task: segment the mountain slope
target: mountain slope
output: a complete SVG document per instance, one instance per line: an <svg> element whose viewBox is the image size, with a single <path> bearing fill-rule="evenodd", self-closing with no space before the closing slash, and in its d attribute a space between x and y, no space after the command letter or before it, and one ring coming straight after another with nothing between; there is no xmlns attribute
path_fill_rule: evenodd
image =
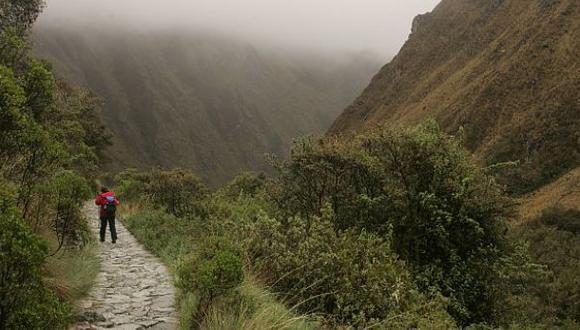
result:
<svg viewBox="0 0 580 330"><path fill-rule="evenodd" d="M367 129L378 124L399 125L411 125L433 117L448 131L453 132L464 126L468 146L485 165L506 161L520 161L518 168L507 171L503 177L515 193L530 191L553 180L580 164L580 3L576 0L443 0L433 12L416 18L411 36L398 55L376 75L368 88L334 123L328 134L346 134Z"/></svg>
<svg viewBox="0 0 580 330"><path fill-rule="evenodd" d="M366 57L340 60L270 51L260 51L248 45L217 36L171 31L148 34L131 31L95 30L57 27L53 25L39 25L34 32L36 53L54 63L56 70L68 80L88 87L104 99L103 119L114 135L114 145L109 151L113 170L131 166L145 168L153 166L192 168L212 185L221 183L241 170L258 170L264 167L263 153L285 153L292 139L302 134L319 134L325 131L336 116L362 89L378 66Z"/></svg>
<svg viewBox="0 0 580 330"><path fill-rule="evenodd" d="M575 209L580 211L580 166L564 175L556 181L537 190L521 199L519 210L521 220L532 219L541 215L542 211L557 204L567 209Z"/></svg>

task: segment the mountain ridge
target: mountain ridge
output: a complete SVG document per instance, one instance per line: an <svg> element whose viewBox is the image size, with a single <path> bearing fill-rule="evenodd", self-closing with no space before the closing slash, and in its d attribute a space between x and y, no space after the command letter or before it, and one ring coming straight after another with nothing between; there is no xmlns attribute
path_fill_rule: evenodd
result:
<svg viewBox="0 0 580 330"><path fill-rule="evenodd" d="M577 51L580 47L580 11L578 2L571 0L535 1L513 0L443 0L431 13L418 16L413 23L412 33L398 55L377 74L361 96L340 115L328 131L328 135L348 135L366 130L378 125L411 126L433 117L450 133L464 127L466 144L483 165L490 165L501 162L518 161L520 166L505 173L503 180L516 193L526 193L554 180L580 164L580 62Z"/></svg>

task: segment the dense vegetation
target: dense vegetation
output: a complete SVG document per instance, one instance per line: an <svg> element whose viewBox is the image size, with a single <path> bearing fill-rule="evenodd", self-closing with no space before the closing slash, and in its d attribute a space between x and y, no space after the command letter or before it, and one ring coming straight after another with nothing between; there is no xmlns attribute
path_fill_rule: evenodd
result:
<svg viewBox="0 0 580 330"><path fill-rule="evenodd" d="M232 199L224 197L221 192L211 195L205 187L195 184L183 189L174 189L170 198L155 201L152 197L168 193L172 183L194 176L184 170L140 172L129 170L118 175L118 192L123 200L129 203L123 206L123 213L128 216L124 221L127 226L146 247L161 257L177 276L176 286L180 289L179 302L182 328L224 329L313 328L313 324L278 302L244 265L244 252L238 242L227 238L222 233L222 225L238 223L237 218L246 219L260 210L253 199L238 200L238 195ZM175 204L179 204L189 211L176 216L170 211ZM239 180L235 187L241 187L240 182L248 183L247 187L255 186L248 180ZM248 174L244 178L255 178ZM225 194L233 193L234 188Z"/></svg>
<svg viewBox="0 0 580 330"><path fill-rule="evenodd" d="M287 162L272 158L270 162L279 173L273 178L251 173L243 174L216 192L210 192L184 170L140 172L129 169L118 176L119 192L133 205L139 205L128 220L129 228L152 250L164 257L176 272L184 327L217 327L216 315L228 315L229 325L250 324L259 314L265 325L279 324L262 309L250 306L265 306L247 296L248 280L254 286L265 286L292 310L306 316L297 324L290 322L286 328L315 327L451 328L456 327L550 327L576 324L574 299L578 284L572 275L578 265L573 256L556 269L551 260L541 257L548 248L560 256L561 249L575 253L568 233L559 233L552 239L537 241L544 231L525 230L526 235L511 230L507 222L513 205L488 171L475 166L460 139L445 134L432 122L413 129L403 130L382 129L349 141L304 139L296 142ZM559 223L574 229L573 215L567 214ZM284 312L285 319L293 319L292 313ZM558 220L541 220L544 225ZM530 238L538 245L525 244ZM560 282L549 284L556 277Z"/></svg>
<svg viewBox="0 0 580 330"><path fill-rule="evenodd" d="M580 280L577 276L580 272L580 211L556 206L544 211L541 216L517 228L513 234L523 240L529 251L529 258L535 263L544 266L535 269L522 279L528 281L526 289L514 297L515 303L512 312L514 316L531 323L544 323L554 327L560 327L568 329L576 329L580 324Z"/></svg>
<svg viewBox="0 0 580 330"><path fill-rule="evenodd" d="M491 177L470 163L468 154L461 146L461 141L443 134L433 123L415 129L401 132L384 130L357 139L350 143L324 142L317 145L308 142L297 145L293 150L291 162L277 166L280 172L278 180L281 188L272 196L279 211L285 218L297 213L303 217L318 216L326 204L332 209L334 227L340 231L353 228L379 234L391 242L391 249L407 264L422 292L438 291L449 298L449 311L462 324L489 321L499 300L495 293L498 262L505 253L505 239L502 234L506 228L505 222L510 210L509 203Z"/></svg>
<svg viewBox="0 0 580 330"><path fill-rule="evenodd" d="M87 179L96 168L100 149L108 143L102 127L96 120L97 103L89 93L72 88L54 78L48 63L35 59L29 55L28 30L42 8L41 1L7 0L0 3L0 329L16 329L65 328L71 319L70 302L83 293L91 276L86 273L97 270L93 256L81 249L87 241L86 225L81 213L81 205L89 196L90 190ZM81 252L83 269L72 272L68 265L80 260Z"/></svg>

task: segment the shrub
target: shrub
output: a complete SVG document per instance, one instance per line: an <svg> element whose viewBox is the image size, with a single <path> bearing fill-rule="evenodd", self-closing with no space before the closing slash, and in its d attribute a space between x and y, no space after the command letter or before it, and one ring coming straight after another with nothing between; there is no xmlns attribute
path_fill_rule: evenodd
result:
<svg viewBox="0 0 580 330"><path fill-rule="evenodd" d="M233 199L237 198L242 195L251 197L256 196L259 192L263 191L264 187L266 183L266 177L263 173L245 172L237 176L223 188L224 193L227 198Z"/></svg>
<svg viewBox="0 0 580 330"><path fill-rule="evenodd" d="M210 300L227 293L241 283L242 273L242 263L240 257L229 251L218 251L215 255L208 260L202 261L197 270L195 276L197 279L196 285L197 291Z"/></svg>
<svg viewBox="0 0 580 330"><path fill-rule="evenodd" d="M306 327L307 319L298 316L284 305L276 302L274 296L265 290L249 276L244 275L244 281L240 287L225 292L222 296L218 296L211 302L203 301L199 293L186 290L196 290L195 286L197 266L194 255L198 252L198 245L205 245L206 237L223 236L212 241L226 242L225 245L234 248L223 248L236 256L241 256L240 251L231 241L238 240L242 234L241 228L252 222L254 217L259 211L259 204L252 198L238 198L234 201L218 196L208 201L211 205L209 219L187 218L178 218L161 210L144 210L124 220L129 230L152 252L162 257L169 266L176 269L176 282L184 283L177 286L187 289L180 289L178 294L180 318L180 325L182 329L196 328L211 329L275 329L316 328ZM202 272L206 274L216 273L215 269L225 269L232 265L236 266L223 272L229 274L237 274L230 269L239 269L236 261L232 262L231 254L226 253L226 257L206 268L213 271ZM211 282L203 281L203 287L211 287ZM228 277L231 284L237 275ZM217 251L222 251L222 247L217 247ZM204 277L211 280L211 276ZM300 323L300 327L293 326Z"/></svg>
<svg viewBox="0 0 580 330"><path fill-rule="evenodd" d="M4 166L8 167L5 162L17 153L20 146L19 143L21 138L20 134L14 133L26 126L26 119L21 110L25 102L25 96L24 92L17 82L17 78L14 75L13 70L0 64L0 109L3 109L0 113L0 144L3 148L0 148L0 170L4 170Z"/></svg>
<svg viewBox="0 0 580 330"><path fill-rule="evenodd" d="M388 213L389 204L385 200L382 175L375 163L365 156L355 144L332 139L315 141L309 138L304 138L295 142L291 151L290 161L281 161L273 157L270 161L271 165L277 170L278 176L268 187L268 196L275 207L281 219L286 219L297 215L307 220L312 216L321 216L321 210L326 205L330 205L334 214L333 223L337 229L347 229L355 226L362 227L373 227L373 231L386 230L384 215Z"/></svg>
<svg viewBox="0 0 580 330"><path fill-rule="evenodd" d="M116 187L116 191L120 198L127 202L138 202L145 197L146 189L146 185L149 180L147 172L142 172L134 168L130 168L120 172L115 176L114 180L117 184Z"/></svg>
<svg viewBox="0 0 580 330"><path fill-rule="evenodd" d="M123 220L129 230L144 244L146 248L162 258L172 267L175 261L194 250L197 241L203 234L203 230L195 219L190 219L178 218L161 210L143 210Z"/></svg>
<svg viewBox="0 0 580 330"><path fill-rule="evenodd" d="M535 263L545 265L548 271L545 277L528 283L524 291L514 297L520 303L515 305L519 312L517 322L537 322L548 327L571 325L580 326L580 280L578 276L580 269L580 235L578 231L578 223L580 223L580 212L576 210L568 210L561 207L555 207L546 210L537 218L517 228L513 236L526 242L531 260Z"/></svg>
<svg viewBox="0 0 580 330"><path fill-rule="evenodd" d="M336 233L328 219L316 218L306 221L296 218L291 219L285 224L263 216L257 223L254 231L246 243L250 255L258 269L271 285L302 312L323 314L336 325L346 324L359 328L381 324L389 327L408 326L430 319L435 327L449 328L454 324L444 310L443 305L431 302L418 292L406 268L390 250L388 243L372 234L362 233L351 230L341 233Z"/></svg>
<svg viewBox="0 0 580 330"><path fill-rule="evenodd" d="M7 181L0 178L0 214L8 214L15 211L14 208L15 208L17 191L16 186Z"/></svg>
<svg viewBox="0 0 580 330"><path fill-rule="evenodd" d="M198 313L204 313L213 301L220 298L230 296L233 292L241 283L243 279L243 266L240 248L236 246L228 240L217 237L210 237L201 242L197 247L195 252L184 258L177 270L177 285L182 291L196 294L199 304L199 308Z"/></svg>
<svg viewBox="0 0 580 330"><path fill-rule="evenodd" d="M209 192L201 180L189 171L178 169L166 171L156 169L148 172L141 172L134 170L128 170L121 173L115 178L119 185L119 193L122 198L131 201L142 202L148 205L165 209L170 213L179 217L200 213L203 209L201 201L207 197Z"/></svg>
<svg viewBox="0 0 580 330"><path fill-rule="evenodd" d="M286 218L297 215L306 220L320 216L324 205L329 205L334 215L330 220L336 230L355 229L375 233L389 239L392 250L406 262L416 282L423 293L440 292L450 299L449 310L459 323L465 325L475 322L494 322L502 292L497 289L498 281L497 264L502 257L507 255L506 220L512 211L511 201L505 197L501 188L492 177L474 165L461 140L443 133L435 123L431 122L413 129L395 130L384 128L349 141L323 140L316 142L303 139L294 145L289 162L273 162L280 175L268 191L278 214Z"/></svg>
<svg viewBox="0 0 580 330"><path fill-rule="evenodd" d="M554 229L561 232L567 232L576 236L580 235L580 211L573 209L566 209L560 206L555 206L547 209L542 212L541 216L531 222L528 226L531 228L537 228L546 227Z"/></svg>
<svg viewBox="0 0 580 330"><path fill-rule="evenodd" d="M42 328L57 329L64 328L70 318L70 312L67 306L56 297L54 293L44 287L42 279L41 269L48 252L46 244L25 225L18 218L13 210L8 210L0 212L0 329L38 329Z"/></svg>
<svg viewBox="0 0 580 330"><path fill-rule="evenodd" d="M537 189L555 180L580 164L580 119L578 115L578 102L574 95L563 95L549 108L544 108L536 113L528 112L526 116L520 120L517 126L501 130L493 141L496 141L487 152L487 157L485 161L489 164L517 161L519 166L498 173L498 179L502 184L506 184L510 193L521 196Z"/></svg>
<svg viewBox="0 0 580 330"><path fill-rule="evenodd" d="M0 31L4 31L6 28L11 27L18 32L23 34L26 30L30 28L40 13L45 3L41 0L23 1L25 2L14 0L0 2Z"/></svg>
<svg viewBox="0 0 580 330"><path fill-rule="evenodd" d="M82 205L90 196L90 191L88 183L83 177L72 171L60 171L46 182L40 183L34 188L33 192L34 198L30 202L28 209L34 208L34 212L28 212L27 216L27 221L33 225L33 228L38 228L39 223L45 222L53 232L58 244L57 249L67 246L76 246L83 242L87 242L89 235L89 230L81 209Z"/></svg>

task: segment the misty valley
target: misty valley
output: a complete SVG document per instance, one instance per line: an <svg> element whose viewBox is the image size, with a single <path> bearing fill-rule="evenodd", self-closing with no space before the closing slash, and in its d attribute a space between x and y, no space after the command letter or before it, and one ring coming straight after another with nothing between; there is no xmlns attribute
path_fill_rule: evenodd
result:
<svg viewBox="0 0 580 330"><path fill-rule="evenodd" d="M128 167L149 168L157 166L190 168L212 185L222 184L243 170L266 170L264 153L286 154L293 139L305 134L322 134L342 109L360 93L372 75L381 66L377 59L360 54L333 58L322 55L260 50L248 44L215 35L198 35L175 31L142 34L133 32L81 30L73 28L39 25L34 32L35 53L41 57L50 59L59 75L91 90L103 100L102 115L105 124L112 134L113 144L108 151L110 161L105 168L115 171Z"/></svg>
<svg viewBox="0 0 580 330"><path fill-rule="evenodd" d="M93 0L1 0L0 5L0 329L24 329L574 329L580 329L580 35L580 3L575 0L428 0L295 1L287 4L267 1Z"/></svg>

